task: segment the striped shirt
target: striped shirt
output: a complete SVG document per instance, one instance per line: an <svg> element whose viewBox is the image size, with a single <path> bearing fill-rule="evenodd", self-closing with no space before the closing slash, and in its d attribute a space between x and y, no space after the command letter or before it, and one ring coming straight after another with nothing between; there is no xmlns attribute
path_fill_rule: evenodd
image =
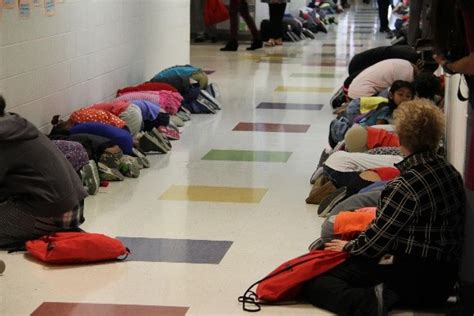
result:
<svg viewBox="0 0 474 316"><path fill-rule="evenodd" d="M377 210L377 216L368 229L346 245L344 250L354 255L361 255L376 258L388 253L396 255L405 255L436 260L453 261L459 258L461 249L462 227L465 199L462 178L455 168L440 157L428 152L424 152L409 156L395 166L401 171L401 176L388 183L381 196Z"/></svg>

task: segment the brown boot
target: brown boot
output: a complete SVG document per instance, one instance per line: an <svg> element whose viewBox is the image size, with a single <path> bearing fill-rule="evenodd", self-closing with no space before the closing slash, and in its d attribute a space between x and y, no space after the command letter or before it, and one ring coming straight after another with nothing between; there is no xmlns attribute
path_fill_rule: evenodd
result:
<svg viewBox="0 0 474 316"><path fill-rule="evenodd" d="M306 200L307 205L308 204L320 204L322 200L328 196L332 193L336 191L336 188L330 180L323 185L321 186L314 186Z"/></svg>

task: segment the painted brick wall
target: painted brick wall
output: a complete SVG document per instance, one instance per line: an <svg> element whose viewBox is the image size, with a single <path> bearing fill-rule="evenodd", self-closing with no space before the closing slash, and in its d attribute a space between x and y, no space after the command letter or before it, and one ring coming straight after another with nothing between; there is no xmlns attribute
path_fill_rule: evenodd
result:
<svg viewBox="0 0 474 316"><path fill-rule="evenodd" d="M19 19L17 10L4 10L0 22L0 92L6 98L9 111L16 112L27 118L44 131L48 130L50 118L55 114L67 115L76 109L98 101L111 99L118 88L148 80L157 72L172 65L189 63L189 0L65 0L63 4L57 4L55 17L46 17L40 8L34 8L30 19Z"/></svg>

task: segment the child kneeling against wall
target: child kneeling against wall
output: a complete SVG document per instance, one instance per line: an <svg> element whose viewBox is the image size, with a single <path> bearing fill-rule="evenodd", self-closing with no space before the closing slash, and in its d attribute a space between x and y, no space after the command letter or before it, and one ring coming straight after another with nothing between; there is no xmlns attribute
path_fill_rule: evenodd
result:
<svg viewBox="0 0 474 316"><path fill-rule="evenodd" d="M6 103L0 94L0 146L1 150L0 161L0 248L18 245L28 240L35 239L52 232L77 228L84 221L83 212L83 200L87 195L80 179L72 166L54 144L27 120L14 113L5 113Z"/></svg>

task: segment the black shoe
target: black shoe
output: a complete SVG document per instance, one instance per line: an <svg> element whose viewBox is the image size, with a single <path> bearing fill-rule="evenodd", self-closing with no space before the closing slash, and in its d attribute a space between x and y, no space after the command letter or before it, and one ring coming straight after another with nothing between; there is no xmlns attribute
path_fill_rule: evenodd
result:
<svg viewBox="0 0 474 316"><path fill-rule="evenodd" d="M206 39L204 35L201 35L197 36L194 40L195 43L200 43L205 42Z"/></svg>
<svg viewBox="0 0 474 316"><path fill-rule="evenodd" d="M237 51L238 47L238 42L236 40L232 40L228 42L224 47L219 50L221 51Z"/></svg>
<svg viewBox="0 0 474 316"><path fill-rule="evenodd" d="M379 32L384 33L386 33L391 32L390 28L386 27L380 27L379 30Z"/></svg>
<svg viewBox="0 0 474 316"><path fill-rule="evenodd" d="M247 47L246 50L254 50L259 49L263 47L263 43L262 40L254 40L251 45L252 46Z"/></svg>
<svg viewBox="0 0 474 316"><path fill-rule="evenodd" d="M324 199L321 202L318 208L318 216L322 217L326 217L336 205L340 202L345 199L347 190L345 186L339 188Z"/></svg>

